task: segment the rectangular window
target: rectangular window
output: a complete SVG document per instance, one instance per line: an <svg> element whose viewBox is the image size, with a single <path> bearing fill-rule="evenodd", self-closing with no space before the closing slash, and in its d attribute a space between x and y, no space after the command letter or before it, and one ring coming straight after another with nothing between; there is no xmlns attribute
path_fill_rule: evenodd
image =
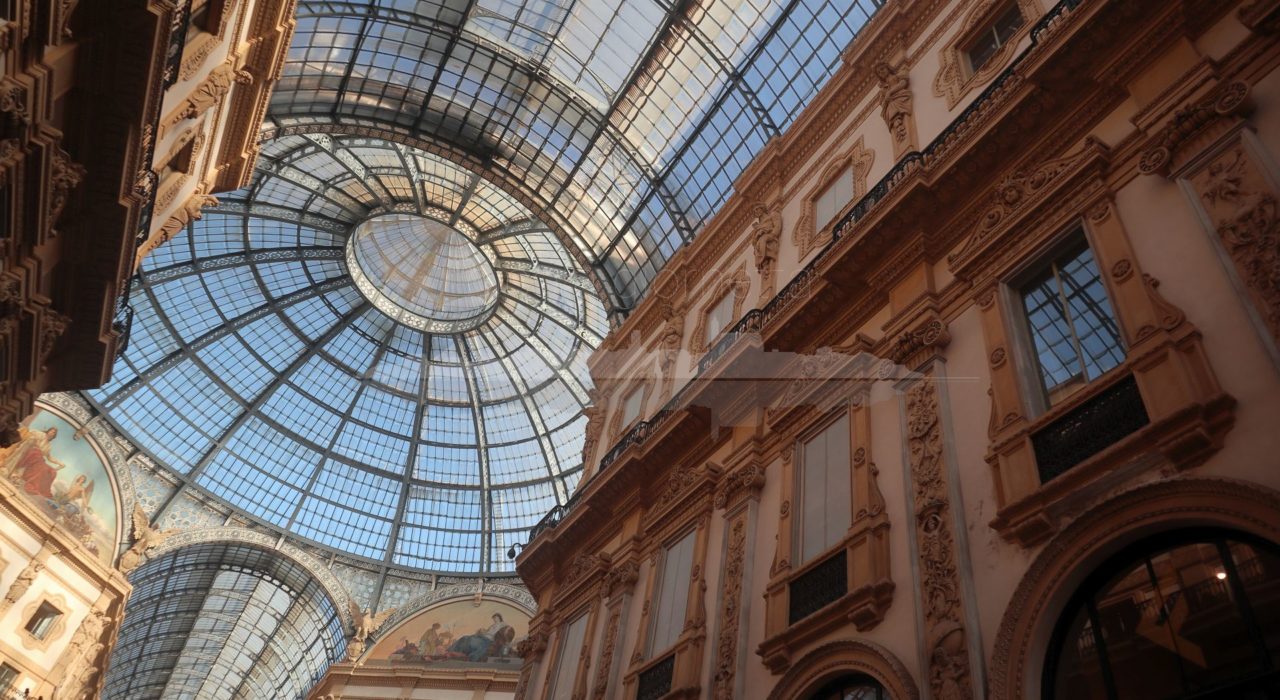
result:
<svg viewBox="0 0 1280 700"><path fill-rule="evenodd" d="M5 663L0 663L0 693L9 692L13 690L18 680L19 673L16 668Z"/></svg>
<svg viewBox="0 0 1280 700"><path fill-rule="evenodd" d="M695 532L691 531L665 550L662 561L653 622L653 635L650 641L650 654L660 653L674 645L684 625L690 588Z"/></svg>
<svg viewBox="0 0 1280 700"><path fill-rule="evenodd" d="M57 608L47 602L42 602L25 627L26 631L38 640L44 640L55 622L63 614Z"/></svg>
<svg viewBox="0 0 1280 700"><path fill-rule="evenodd" d="M580 652L584 642L588 615L584 612L565 627L554 677L552 681L552 700L570 700L573 694Z"/></svg>
<svg viewBox="0 0 1280 700"><path fill-rule="evenodd" d="M1021 289L1027 327L1034 348L1045 399L1050 407L1121 363L1125 356L1120 331L1095 259L1082 234L1078 234L1070 247L1054 258Z"/></svg>
<svg viewBox="0 0 1280 700"><path fill-rule="evenodd" d="M734 294L730 292L724 295L707 313L705 342L709 347L733 321Z"/></svg>
<svg viewBox="0 0 1280 700"><path fill-rule="evenodd" d="M971 70L976 73L995 55L998 50L1010 41L1025 21L1016 3L1010 3L996 17L968 47L965 52L968 57Z"/></svg>
<svg viewBox="0 0 1280 700"><path fill-rule="evenodd" d="M630 425L640 417L643 404L644 394L644 387L637 387L626 396L623 403L623 410L622 425L625 427Z"/></svg>
<svg viewBox="0 0 1280 700"><path fill-rule="evenodd" d="M852 494L849 423L847 417L843 415L803 445L800 475L800 563L807 562L834 546L843 539L852 522Z"/></svg>
<svg viewBox="0 0 1280 700"><path fill-rule="evenodd" d="M833 221L840 212L854 197L854 190L853 171L851 167L842 171L817 198L814 203L815 211L815 225L817 229L821 229Z"/></svg>

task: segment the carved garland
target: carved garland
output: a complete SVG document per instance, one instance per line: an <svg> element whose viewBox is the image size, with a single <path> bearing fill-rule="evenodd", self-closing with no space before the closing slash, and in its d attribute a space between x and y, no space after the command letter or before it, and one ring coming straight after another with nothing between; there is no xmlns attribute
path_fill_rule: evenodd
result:
<svg viewBox="0 0 1280 700"><path fill-rule="evenodd" d="M745 511L736 516L731 525L723 575L724 582L720 615L721 628L718 643L714 674L712 678L712 697L716 700L730 700L734 698L735 675L738 664L737 646L740 626L740 613L743 582L747 519L748 515Z"/></svg>
<svg viewBox="0 0 1280 700"><path fill-rule="evenodd" d="M928 675L933 697L959 700L975 697L969 670L969 653L963 622L962 606L944 467L941 428L936 388L931 381L919 381L907 390L907 431L921 574L920 582L929 666Z"/></svg>
<svg viewBox="0 0 1280 700"><path fill-rule="evenodd" d="M867 192L867 181L875 156L874 151L865 147L863 138L859 137L849 150L832 158L828 163L817 180L820 184L808 192L802 200L802 213L793 231L792 242L798 247L798 258L802 260L811 252L827 242L830 238L830 230L826 225L832 222L822 222L821 229L816 221L815 205L816 201L838 175L848 168L852 168L854 195L852 201L860 200Z"/></svg>

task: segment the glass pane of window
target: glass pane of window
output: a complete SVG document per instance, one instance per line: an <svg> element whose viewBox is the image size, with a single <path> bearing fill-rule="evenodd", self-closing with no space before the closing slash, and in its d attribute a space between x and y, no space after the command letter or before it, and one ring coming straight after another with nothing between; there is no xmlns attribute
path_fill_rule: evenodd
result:
<svg viewBox="0 0 1280 700"><path fill-rule="evenodd" d="M847 168L836 177L833 181L819 196L815 202L815 225L819 229L829 224L852 199L854 193L852 168Z"/></svg>
<svg viewBox="0 0 1280 700"><path fill-rule="evenodd" d="M49 603L42 603L32 616L25 627L26 631L37 639L43 640L46 636L56 620L61 616L61 612Z"/></svg>
<svg viewBox="0 0 1280 700"><path fill-rule="evenodd" d="M1124 357L1120 334L1108 296L1091 249L1085 247L1075 256L1065 260L1061 264L1060 275L1063 292L1069 305L1070 319L1079 342L1088 380L1094 379L1121 363Z"/></svg>
<svg viewBox="0 0 1280 700"><path fill-rule="evenodd" d="M627 396L624 402L622 423L625 427L633 422L640 416L644 397L642 386L634 390Z"/></svg>
<svg viewBox="0 0 1280 700"><path fill-rule="evenodd" d="M1229 542L1229 549L1238 580L1251 607L1257 628L1261 631L1266 649L1274 663L1280 661L1280 555L1242 542Z"/></svg>
<svg viewBox="0 0 1280 700"><path fill-rule="evenodd" d="M1012 3L1002 10L990 27L984 31L970 46L967 50L972 71L980 70L991 58L997 51L1009 41L1025 21L1016 3Z"/></svg>
<svg viewBox="0 0 1280 700"><path fill-rule="evenodd" d="M8 691L12 689L16 683L18 678L18 673L15 668L7 664L0 664L0 691Z"/></svg>
<svg viewBox="0 0 1280 700"><path fill-rule="evenodd" d="M1118 365L1124 358L1124 351L1115 317L1091 250L1082 241L1080 246L1055 260L1030 284L1023 289L1023 301L1030 334L1035 348L1043 386L1051 405Z"/></svg>
<svg viewBox="0 0 1280 700"><path fill-rule="evenodd" d="M1066 631L1054 681L1055 698L1106 698L1107 694L1101 661L1098 651L1093 627L1086 608L1082 606Z"/></svg>
<svg viewBox="0 0 1280 700"><path fill-rule="evenodd" d="M801 562L806 562L834 546L843 538L851 523L851 485L848 419L842 416L805 444L801 477Z"/></svg>
<svg viewBox="0 0 1280 700"><path fill-rule="evenodd" d="M654 633L650 646L651 655L660 653L673 645L683 628L687 606L692 565L694 539L695 533L692 531L667 549L663 558L659 592L657 596L658 606L655 614Z"/></svg>
<svg viewBox="0 0 1280 700"><path fill-rule="evenodd" d="M727 293L708 311L705 342L709 345L718 338L721 333L733 322L733 312L734 298L732 293Z"/></svg>
<svg viewBox="0 0 1280 700"><path fill-rule="evenodd" d="M553 700L569 700L573 694L575 679L579 658L579 651L583 645L588 616L584 613L571 622L565 629L555 676L553 680Z"/></svg>

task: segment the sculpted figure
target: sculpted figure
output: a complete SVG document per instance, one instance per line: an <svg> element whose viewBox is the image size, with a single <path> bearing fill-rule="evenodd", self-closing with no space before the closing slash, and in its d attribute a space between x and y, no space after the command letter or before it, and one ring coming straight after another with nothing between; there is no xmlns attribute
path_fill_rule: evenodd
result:
<svg viewBox="0 0 1280 700"><path fill-rule="evenodd" d="M912 98L907 71L905 65L895 68L886 63L879 63L874 69L881 88L880 99L882 106L882 115L892 134L897 145L904 145L910 140L909 123L913 108Z"/></svg>
<svg viewBox="0 0 1280 700"><path fill-rule="evenodd" d="M754 261L762 283L761 297L766 299L772 296L774 290L776 266L779 250L781 227L781 216L762 203L756 203L753 207L754 218L752 226Z"/></svg>
<svg viewBox="0 0 1280 700"><path fill-rule="evenodd" d="M134 543L120 558L120 570L127 574L143 562L148 552L173 534L173 530L160 530L151 526L148 517L139 504L135 504L132 520Z"/></svg>

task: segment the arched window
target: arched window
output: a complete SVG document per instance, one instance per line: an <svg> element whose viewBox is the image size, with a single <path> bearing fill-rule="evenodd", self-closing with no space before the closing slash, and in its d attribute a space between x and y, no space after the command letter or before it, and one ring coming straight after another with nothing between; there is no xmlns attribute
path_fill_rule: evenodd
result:
<svg viewBox="0 0 1280 700"><path fill-rule="evenodd" d="M871 677L864 675L844 675L828 683L815 692L808 696L809 700L888 700L888 695L881 684Z"/></svg>
<svg viewBox="0 0 1280 700"><path fill-rule="evenodd" d="M1045 665L1043 688L1046 700L1106 699L1110 700L1234 699L1280 698L1280 547L1245 536L1221 531L1197 530L1172 533L1145 541L1116 555L1085 580L1057 625Z"/></svg>

